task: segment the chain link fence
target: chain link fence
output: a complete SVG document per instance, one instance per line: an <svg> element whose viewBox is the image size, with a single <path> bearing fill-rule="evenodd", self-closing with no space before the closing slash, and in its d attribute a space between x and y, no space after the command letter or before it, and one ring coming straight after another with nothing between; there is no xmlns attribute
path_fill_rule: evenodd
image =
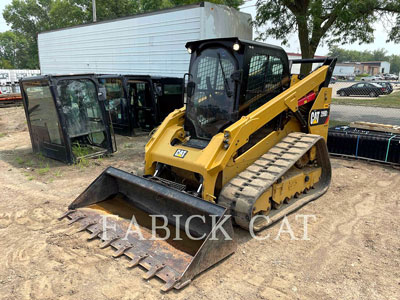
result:
<svg viewBox="0 0 400 300"><path fill-rule="evenodd" d="M351 80L340 80L333 77L330 84L332 89L331 125L346 125L352 122L360 121L384 124L400 125L400 80L387 80L377 77L372 79L369 77L356 78Z"/></svg>

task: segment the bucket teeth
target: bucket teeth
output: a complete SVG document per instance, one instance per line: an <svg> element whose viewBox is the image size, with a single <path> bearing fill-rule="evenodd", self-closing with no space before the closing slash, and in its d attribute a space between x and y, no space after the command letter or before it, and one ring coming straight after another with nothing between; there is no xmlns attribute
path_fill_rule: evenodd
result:
<svg viewBox="0 0 400 300"><path fill-rule="evenodd" d="M178 283L174 285L174 288L177 289L181 289L188 285L189 283L190 285L191 280L188 280L182 283Z"/></svg>
<svg viewBox="0 0 400 300"><path fill-rule="evenodd" d="M105 248L109 246L114 242L119 239L119 237L116 237L112 238L108 240L106 240L99 245L99 246L101 249Z"/></svg>
<svg viewBox="0 0 400 300"><path fill-rule="evenodd" d="M69 210L65 212L57 219L60 221L69 215L74 212L76 212L76 210Z"/></svg>
<svg viewBox="0 0 400 300"><path fill-rule="evenodd" d="M85 218L87 216L83 215L79 215L69 221L68 225L70 225L80 220Z"/></svg>
<svg viewBox="0 0 400 300"><path fill-rule="evenodd" d="M171 280L167 282L166 281L166 285L165 283L161 288L161 289L163 292L167 292L172 289L175 285L177 281L175 280Z"/></svg>
<svg viewBox="0 0 400 300"><path fill-rule="evenodd" d="M82 225L77 231L77 233L80 232L84 231L89 227L92 225L96 224L96 222L94 221L90 221L92 222L89 222L85 224Z"/></svg>
<svg viewBox="0 0 400 300"><path fill-rule="evenodd" d="M126 251L132 248L133 246L129 244L128 244L126 245L125 245L120 248L116 251L114 252L113 257L116 258L122 256L125 252Z"/></svg>
<svg viewBox="0 0 400 300"><path fill-rule="evenodd" d="M153 277L158 271L162 270L165 266L164 264L156 266L151 267L149 271L144 275L143 274L143 278L147 280Z"/></svg>
<svg viewBox="0 0 400 300"><path fill-rule="evenodd" d="M140 255L134 258L129 262L128 267L128 268L132 268L136 266L144 259L148 257L148 254L143 254L145 255Z"/></svg>
<svg viewBox="0 0 400 300"><path fill-rule="evenodd" d="M103 231L102 229L98 229L94 231L87 239L88 240L92 240L98 237L99 234L103 232Z"/></svg>

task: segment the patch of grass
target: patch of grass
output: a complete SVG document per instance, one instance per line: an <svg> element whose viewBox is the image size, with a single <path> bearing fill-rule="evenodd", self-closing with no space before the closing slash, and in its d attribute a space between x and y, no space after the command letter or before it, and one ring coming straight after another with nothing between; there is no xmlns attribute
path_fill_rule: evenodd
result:
<svg viewBox="0 0 400 300"><path fill-rule="evenodd" d="M50 169L48 164L47 163L46 167L45 167L38 169L37 173L40 175L44 175L48 173Z"/></svg>
<svg viewBox="0 0 400 300"><path fill-rule="evenodd" d="M396 108L400 108L400 90L389 95L384 95L374 99L363 99L346 97L340 98L333 98L332 100L332 104L350 105L367 106L373 107Z"/></svg>
<svg viewBox="0 0 400 300"><path fill-rule="evenodd" d="M335 127L339 125L344 125L342 126L349 125L349 122L345 121L333 120L329 120L329 127Z"/></svg>
<svg viewBox="0 0 400 300"><path fill-rule="evenodd" d="M93 148L92 150L91 148L86 146L82 146L78 143L77 143L72 146L72 151L77 161L77 165L82 168L84 167L88 167L90 164L89 160L84 156L86 156L93 152Z"/></svg>
<svg viewBox="0 0 400 300"><path fill-rule="evenodd" d="M35 178L33 176L29 176L28 178L27 176L27 180L31 181L32 180Z"/></svg>
<svg viewBox="0 0 400 300"><path fill-rule="evenodd" d="M58 170L55 174L56 177L61 177L62 175L61 170Z"/></svg>
<svg viewBox="0 0 400 300"><path fill-rule="evenodd" d="M22 165L25 161L24 159L20 157L16 157L15 160L18 164Z"/></svg>
<svg viewBox="0 0 400 300"><path fill-rule="evenodd" d="M35 164L34 163L32 159L31 158L30 160L26 161L25 165L26 163L26 166L31 167Z"/></svg>
<svg viewBox="0 0 400 300"><path fill-rule="evenodd" d="M82 146L78 143L77 143L72 146L72 151L75 156L76 157L78 158L90 154L89 147Z"/></svg>
<svg viewBox="0 0 400 300"><path fill-rule="evenodd" d="M4 137L5 135L6 137L6 133L0 133L0 138Z"/></svg>
<svg viewBox="0 0 400 300"><path fill-rule="evenodd" d="M83 158L78 159L77 164L78 167L83 168L88 167L90 165L90 161L86 158L82 157Z"/></svg>
<svg viewBox="0 0 400 300"><path fill-rule="evenodd" d="M122 146L126 149L134 148L134 144L132 143L126 143Z"/></svg>

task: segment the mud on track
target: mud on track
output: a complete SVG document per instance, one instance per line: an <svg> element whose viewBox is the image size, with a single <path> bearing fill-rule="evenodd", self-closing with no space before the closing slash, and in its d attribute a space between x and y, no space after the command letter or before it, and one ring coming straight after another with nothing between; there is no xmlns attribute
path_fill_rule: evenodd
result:
<svg viewBox="0 0 400 300"><path fill-rule="evenodd" d="M22 107L0 109L0 299L166 299L333 299L400 299L400 228L399 215L400 175L398 170L362 162L333 159L333 182L327 194L288 217L293 233L299 240L291 241L288 233L282 233L280 240L275 240L281 224L262 232L260 236L270 235L269 240L259 241L250 238L246 232L237 228L235 232L239 245L236 253L207 272L199 276L185 289L164 294L159 291L162 283L154 279L145 282L141 277L145 272L139 268L127 270L127 259L113 259L111 249L98 249L99 241L86 242L87 233L75 233L76 228L56 219L73 199L109 165L140 174L144 158L143 150L147 137L129 138L118 137L119 152L112 157L91 161L89 166L68 166L33 154ZM303 221L295 217L299 214L316 215L316 220L309 220L308 233L309 240L303 240Z"/></svg>

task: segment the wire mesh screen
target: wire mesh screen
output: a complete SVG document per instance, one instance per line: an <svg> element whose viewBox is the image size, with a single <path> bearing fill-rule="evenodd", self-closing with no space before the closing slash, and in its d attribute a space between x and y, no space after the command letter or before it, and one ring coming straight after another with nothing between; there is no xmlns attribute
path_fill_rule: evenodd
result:
<svg viewBox="0 0 400 300"><path fill-rule="evenodd" d="M264 84L266 77L268 58L268 56L264 55L254 55L251 59L250 63L249 72L249 77L248 81L247 92L252 94L253 96L262 92L264 85Z"/></svg>
<svg viewBox="0 0 400 300"><path fill-rule="evenodd" d="M207 96L207 92L212 90L216 93L223 94L225 89L225 84L227 84L229 89L233 89L233 85L230 78L235 69L234 63L230 59L226 59L221 57L205 56L200 59L195 76L197 80L196 85L195 101L201 102Z"/></svg>
<svg viewBox="0 0 400 300"><path fill-rule="evenodd" d="M257 108L270 99L275 92L281 88L281 83L283 72L283 64L280 58L272 56L262 55L253 55L250 61L249 74L246 97L246 101L250 103L249 107L251 111Z"/></svg>
<svg viewBox="0 0 400 300"><path fill-rule="evenodd" d="M340 125L347 125L353 122L359 121L377 123L383 124L400 125L400 81L395 79L391 80L386 80L382 77L368 76L363 77L359 76L342 77L340 78L333 76L329 85L332 89L331 122L331 126Z"/></svg>

